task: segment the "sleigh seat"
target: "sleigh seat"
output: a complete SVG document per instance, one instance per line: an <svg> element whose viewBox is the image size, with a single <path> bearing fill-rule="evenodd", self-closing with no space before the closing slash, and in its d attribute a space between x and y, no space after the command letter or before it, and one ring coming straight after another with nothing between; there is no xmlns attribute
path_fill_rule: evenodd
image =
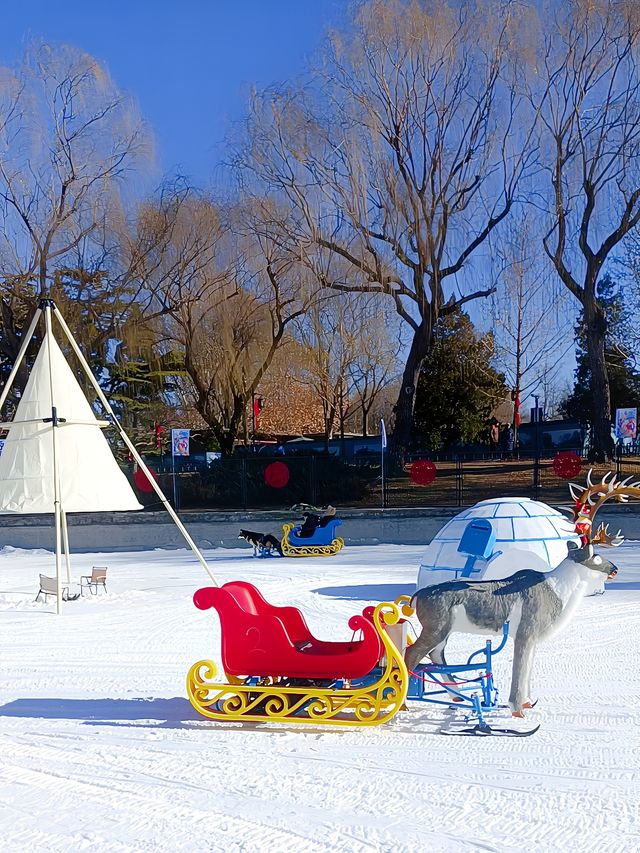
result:
<svg viewBox="0 0 640 853"><path fill-rule="evenodd" d="M289 544L295 547L314 546L323 546L330 545L336 536L336 528L342 524L341 520L337 518L333 518L327 522L325 526L320 526L316 528L310 536L300 537L300 526L295 527L289 531Z"/></svg>
<svg viewBox="0 0 640 853"><path fill-rule="evenodd" d="M231 675L240 676L280 677L327 680L360 678L371 672L381 658L383 650L381 640L371 619L365 615L353 615L347 623L353 632L362 631L362 639L340 642L322 641L313 636L301 612L293 607L279 607L269 604L253 584L241 581L235 581L218 588L210 587L200 589L194 595L194 604L202 611L213 607L219 615L221 626L221 652L224 671Z"/></svg>

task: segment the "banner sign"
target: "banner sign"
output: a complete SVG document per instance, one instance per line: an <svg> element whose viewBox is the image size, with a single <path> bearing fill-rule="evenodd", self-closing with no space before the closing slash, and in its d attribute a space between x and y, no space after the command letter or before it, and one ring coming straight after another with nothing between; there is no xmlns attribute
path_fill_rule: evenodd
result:
<svg viewBox="0 0 640 853"><path fill-rule="evenodd" d="M190 429L172 429L172 456L190 456Z"/></svg>
<svg viewBox="0 0 640 853"><path fill-rule="evenodd" d="M618 439L623 440L627 438L631 439L635 439L637 435L637 408L621 408L616 410L616 435Z"/></svg>

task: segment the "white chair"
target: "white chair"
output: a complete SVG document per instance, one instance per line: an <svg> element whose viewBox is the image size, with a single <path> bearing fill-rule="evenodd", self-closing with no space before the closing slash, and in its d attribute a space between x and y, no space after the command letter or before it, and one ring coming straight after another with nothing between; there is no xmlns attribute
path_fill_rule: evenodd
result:
<svg viewBox="0 0 640 853"><path fill-rule="evenodd" d="M106 575L108 567L102 566L93 566L91 575L81 576L80 585L81 594L84 594L84 589L88 589L92 594L97 595L98 588L102 587L106 593Z"/></svg>
<svg viewBox="0 0 640 853"><path fill-rule="evenodd" d="M39 600L40 595L44 595L45 604L47 600L47 596L57 596L57 582L55 577L51 577L40 574L40 587L37 595L35 601ZM74 597L69 597L69 590L67 586L62 586L62 599L66 601L73 600Z"/></svg>

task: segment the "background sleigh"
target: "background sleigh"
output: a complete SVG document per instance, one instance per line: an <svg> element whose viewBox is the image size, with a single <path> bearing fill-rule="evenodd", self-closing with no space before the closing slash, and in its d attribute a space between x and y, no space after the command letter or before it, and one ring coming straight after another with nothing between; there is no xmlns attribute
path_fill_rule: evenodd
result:
<svg viewBox="0 0 640 853"><path fill-rule="evenodd" d="M300 528L290 524L283 524L283 537L281 543L283 555L289 557L328 556L337 554L344 545L344 539L335 535L337 527L342 524L341 519L333 518L324 526L317 528L310 537L299 537Z"/></svg>

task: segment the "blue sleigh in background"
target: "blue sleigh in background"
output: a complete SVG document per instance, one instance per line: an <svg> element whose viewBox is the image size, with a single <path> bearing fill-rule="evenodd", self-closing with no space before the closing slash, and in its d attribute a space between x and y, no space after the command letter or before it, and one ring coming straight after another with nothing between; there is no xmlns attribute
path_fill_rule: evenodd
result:
<svg viewBox="0 0 640 853"><path fill-rule="evenodd" d="M282 552L285 557L329 556L337 554L344 545L344 539L336 535L336 530L343 522L337 518L332 518L323 526L317 527L312 535L304 537L299 536L300 527L289 524L283 524L283 537L281 542Z"/></svg>

